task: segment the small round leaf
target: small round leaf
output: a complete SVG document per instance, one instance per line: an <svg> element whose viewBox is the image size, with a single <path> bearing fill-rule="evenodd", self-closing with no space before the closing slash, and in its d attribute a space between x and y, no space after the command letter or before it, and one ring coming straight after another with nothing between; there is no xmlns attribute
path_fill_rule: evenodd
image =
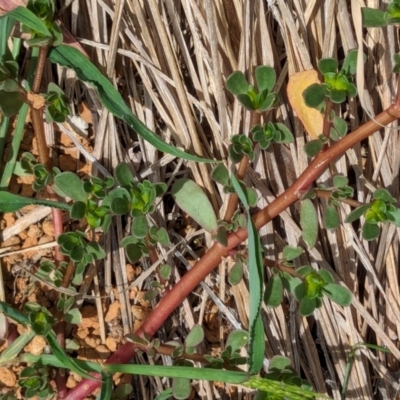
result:
<svg viewBox="0 0 400 400"><path fill-rule="evenodd" d="M243 277L243 264L240 262L236 262L233 266L229 272L228 276L228 280L231 285L234 286L240 283Z"/></svg>
<svg viewBox="0 0 400 400"><path fill-rule="evenodd" d="M317 307L317 305L316 298L310 299L309 297L305 296L304 296L300 302L299 311L299 313L303 316L308 316L312 314Z"/></svg>
<svg viewBox="0 0 400 400"><path fill-rule="evenodd" d="M308 107L314 108L318 108L325 99L325 91L323 87L319 84L315 83L310 86L303 92L303 96L305 103Z"/></svg>
<svg viewBox="0 0 400 400"><path fill-rule="evenodd" d="M340 221L339 215L335 206L329 205L328 205L324 212L323 221L324 221L324 225L326 229L331 230L338 228Z"/></svg>
<svg viewBox="0 0 400 400"><path fill-rule="evenodd" d="M235 95L248 93L247 92L249 87L249 85L244 75L241 71L236 71L230 75L227 79L226 84L227 89L232 93Z"/></svg>
<svg viewBox="0 0 400 400"><path fill-rule="evenodd" d="M273 275L269 280L266 286L264 297L264 300L267 305L271 307L277 307L281 304L283 296L283 286L281 278L279 275Z"/></svg>
<svg viewBox="0 0 400 400"><path fill-rule="evenodd" d="M197 324L193 326L193 327L186 337L185 342L185 346L190 347L194 347L198 345L203 341L204 337L204 333L203 328L199 325Z"/></svg>
<svg viewBox="0 0 400 400"><path fill-rule="evenodd" d="M331 299L331 300L344 307L350 305L352 300L352 296L350 291L346 288L338 284L334 283L330 283L324 286L323 290L324 294Z"/></svg>

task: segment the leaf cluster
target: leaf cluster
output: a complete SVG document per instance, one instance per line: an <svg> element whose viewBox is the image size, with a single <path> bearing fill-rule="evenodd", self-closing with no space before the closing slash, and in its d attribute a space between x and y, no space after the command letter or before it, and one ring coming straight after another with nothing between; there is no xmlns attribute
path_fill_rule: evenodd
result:
<svg viewBox="0 0 400 400"><path fill-rule="evenodd" d="M386 11L379 10L373 8L365 7L361 8L362 14L363 27L383 27L392 24L400 24L400 0L391 0L387 6Z"/></svg>
<svg viewBox="0 0 400 400"><path fill-rule="evenodd" d="M96 260L99 260L104 258L106 254L102 247L96 241L87 241L85 233L79 231L69 232L58 235L57 242L60 246L60 252L63 254L69 256L76 266L74 277L72 283L77 285L82 283L84 269L88 265L92 263Z"/></svg>
<svg viewBox="0 0 400 400"><path fill-rule="evenodd" d="M373 200L371 203L362 205L351 212L346 218L345 222L351 223L363 216L365 217L365 222L362 228L362 235L365 240L372 240L378 237L380 232L379 223L385 223L389 222L399 227L400 227L400 209L395 207L396 199L392 197L386 189L380 188L373 193Z"/></svg>
<svg viewBox="0 0 400 400"><path fill-rule="evenodd" d="M68 99L62 90L54 83L50 82L48 86L47 94L42 95L46 101L46 107L45 118L47 123L56 122L60 123L65 122L66 118L70 113L68 106Z"/></svg>
<svg viewBox="0 0 400 400"><path fill-rule="evenodd" d="M254 142L258 142L261 149L265 150L269 147L271 143L293 143L294 139L293 135L287 127L281 123L277 123L269 122L261 126L256 124L251 130L253 137Z"/></svg>
<svg viewBox="0 0 400 400"><path fill-rule="evenodd" d="M49 370L39 362L26 367L20 372L18 382L19 386L25 390L25 398L32 398L36 396L39 399L49 399L54 395L54 391L50 383Z"/></svg>
<svg viewBox="0 0 400 400"><path fill-rule="evenodd" d="M311 85L302 93L306 104L309 107L322 110L324 106L326 97L330 99L333 103L339 104L344 102L347 96L354 97L357 93L357 88L353 82L354 80L353 76L356 71L358 51L356 49L348 52L340 70L338 72L338 61L333 58L320 59L317 66L324 78L324 83L320 84L316 83Z"/></svg>
<svg viewBox="0 0 400 400"><path fill-rule="evenodd" d="M227 78L226 86L229 91L234 94L243 106L248 110L254 111L255 110L262 112L276 106L279 100L277 93L273 92L273 90L276 80L276 72L272 67L264 66L258 66L255 70L255 77L257 85L257 89L248 83L242 71L236 71Z"/></svg>
<svg viewBox="0 0 400 400"><path fill-rule="evenodd" d="M299 304L299 311L302 316L307 316L312 314L314 310L322 305L322 299L324 295L328 297L335 302L343 306L348 306L351 301L351 293L345 288L338 284L334 283L333 277L327 270L323 269L316 271L307 265L299 268L290 273L275 267L272 271L273 274L267 283L264 296L264 300L267 305L271 307L276 307L281 304L283 297L283 289L294 295ZM285 246L282 255L283 259L279 264L288 267L293 267L292 261L302 253L302 249L298 247Z"/></svg>

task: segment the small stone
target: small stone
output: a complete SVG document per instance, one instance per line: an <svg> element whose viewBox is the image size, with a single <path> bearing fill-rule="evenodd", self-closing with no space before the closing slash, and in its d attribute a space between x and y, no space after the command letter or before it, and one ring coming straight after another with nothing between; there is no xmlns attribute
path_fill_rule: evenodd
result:
<svg viewBox="0 0 400 400"><path fill-rule="evenodd" d="M72 375L69 375L67 381L66 385L68 389L74 388L77 384L76 380L75 379Z"/></svg>
<svg viewBox="0 0 400 400"><path fill-rule="evenodd" d="M88 336L84 339L84 346L88 348L96 348L101 342L101 341L98 337Z"/></svg>
<svg viewBox="0 0 400 400"><path fill-rule="evenodd" d="M16 377L15 373L6 367L1 367L0 370L0 380L1 384L7 387L14 387L16 384Z"/></svg>
<svg viewBox="0 0 400 400"><path fill-rule="evenodd" d="M78 326L81 328L96 328L98 327L98 323L97 312L96 308L90 305L89 305L82 307L81 311L82 319L81 324Z"/></svg>
<svg viewBox="0 0 400 400"><path fill-rule="evenodd" d="M88 329L80 329L80 328L76 331L75 336L76 338L81 339L85 339L88 335L89 332Z"/></svg>
<svg viewBox="0 0 400 400"><path fill-rule="evenodd" d="M47 220L43 222L42 227L44 233L49 236L54 237L54 225L52 221L48 220Z"/></svg>
<svg viewBox="0 0 400 400"><path fill-rule="evenodd" d="M43 351L47 344L46 343L45 339L41 336L35 336L29 344L24 348L25 352L30 353L34 355L40 355L44 352Z"/></svg>
<svg viewBox="0 0 400 400"><path fill-rule="evenodd" d="M132 282L135 277L135 271L132 265L130 264L126 264L126 268L127 280L129 283Z"/></svg>
<svg viewBox="0 0 400 400"><path fill-rule="evenodd" d="M19 237L18 236L14 236L1 243L1 247L8 247L17 245L21 243L21 241Z"/></svg>
<svg viewBox="0 0 400 400"><path fill-rule="evenodd" d="M105 322L109 322L116 318L117 318L120 313L120 305L119 301L115 301L115 302L111 304L105 316Z"/></svg>
<svg viewBox="0 0 400 400"><path fill-rule="evenodd" d="M6 223L6 227L10 227L14 225L15 221L15 218L13 213L5 213L2 218Z"/></svg>
<svg viewBox="0 0 400 400"><path fill-rule="evenodd" d="M146 308L141 306L134 305L132 306L131 307L132 313L135 318L142 321L143 320L146 318L150 311L150 310Z"/></svg>
<svg viewBox="0 0 400 400"><path fill-rule="evenodd" d="M107 347L111 352L115 352L117 349L117 342L114 338L110 337L107 337L106 340L106 345Z"/></svg>
<svg viewBox="0 0 400 400"><path fill-rule="evenodd" d="M31 225L28 230L27 235L29 237L33 238L37 238L42 236L43 232L38 226L39 225Z"/></svg>

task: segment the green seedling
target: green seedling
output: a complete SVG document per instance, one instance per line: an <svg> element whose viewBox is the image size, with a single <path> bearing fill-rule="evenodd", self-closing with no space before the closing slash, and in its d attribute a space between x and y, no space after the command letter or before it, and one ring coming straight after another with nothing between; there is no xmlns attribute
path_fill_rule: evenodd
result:
<svg viewBox="0 0 400 400"><path fill-rule="evenodd" d="M226 86L229 91L234 94L244 107L249 110L255 110L262 112L276 106L279 100L278 96L273 90L276 80L276 73L273 68L266 66L258 66L255 71L255 76L257 85L257 89L248 83L244 75L241 71L236 71L229 76L226 82Z"/></svg>
<svg viewBox="0 0 400 400"><path fill-rule="evenodd" d="M395 207L396 199L392 197L386 189L377 189L373 194L373 200L371 203L362 205L351 212L346 218L345 222L351 223L363 216L365 217L365 222L362 228L362 235L365 240L372 240L378 237L380 232L379 223L392 223L397 226L400 226L400 209Z"/></svg>

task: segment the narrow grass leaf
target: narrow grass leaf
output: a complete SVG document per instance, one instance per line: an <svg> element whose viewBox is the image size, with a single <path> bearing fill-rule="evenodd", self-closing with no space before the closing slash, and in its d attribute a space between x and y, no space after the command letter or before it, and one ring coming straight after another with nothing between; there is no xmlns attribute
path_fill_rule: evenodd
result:
<svg viewBox="0 0 400 400"><path fill-rule="evenodd" d="M37 17L34 13L25 7L19 6L7 14L8 16L15 19L34 31L43 35L43 36L50 37L52 36L50 32L46 27L44 22Z"/></svg>
<svg viewBox="0 0 400 400"><path fill-rule="evenodd" d="M32 198L27 198L3 191L0 191L0 211L5 213L10 212L15 212L24 207L33 204L38 205L42 205L60 209L63 210L70 211L71 206L65 203L57 202L48 200Z"/></svg>
<svg viewBox="0 0 400 400"><path fill-rule="evenodd" d="M17 310L8 304L4 302L0 302L0 312L2 312L10 318L19 323L25 326L29 325L30 323L28 316Z"/></svg>
<svg viewBox="0 0 400 400"><path fill-rule="evenodd" d="M306 199L301 202L300 219L300 224L302 228L302 236L307 245L310 249L314 247L317 240L318 234L318 222L317 213L313 204L310 199Z"/></svg>
<svg viewBox="0 0 400 400"><path fill-rule="evenodd" d="M18 355L30 341L34 338L35 334L31 329L30 331L26 331L21 334L18 338L1 353L0 358L0 365L9 362L18 356Z"/></svg>
<svg viewBox="0 0 400 400"><path fill-rule="evenodd" d="M68 357L63 348L59 344L55 335L53 332L49 332L45 337L54 355L63 363L63 367L68 369L87 379L93 380L97 379L92 376L80 365L73 359Z"/></svg>
<svg viewBox="0 0 400 400"><path fill-rule="evenodd" d="M102 380L101 386L101 390L100 394L98 398L100 400L108 400L112 398L113 396L113 382L112 375L108 373L103 371L101 380Z"/></svg>
<svg viewBox="0 0 400 400"><path fill-rule="evenodd" d="M38 356L28 353L24 353L21 357L21 362L32 363L41 362L43 365L50 366L57 368L65 368L63 361L61 361L54 355L43 354ZM86 371L91 372L96 372L101 373L102 369L101 365L97 363L78 359L72 359L76 364Z"/></svg>
<svg viewBox="0 0 400 400"><path fill-rule="evenodd" d="M158 377L179 378L183 378L200 380L215 381L226 383L237 384L244 382L248 379L248 374L245 372L199 368L175 366L143 365L121 364L104 364L104 369L111 373L116 373L118 372L132 374Z"/></svg>
<svg viewBox="0 0 400 400"><path fill-rule="evenodd" d="M264 329L260 314L263 292L264 272L262 258L262 251L260 238L249 213L249 204L245 194L239 182L236 177L232 174L232 183L234 188L245 208L248 214L248 222L247 226L248 232L248 242L249 256L248 260L249 266L249 277L250 309L249 321L250 331L250 341L249 348L250 368L249 370L251 374L260 372L263 362L265 345L264 338Z"/></svg>
<svg viewBox="0 0 400 400"><path fill-rule="evenodd" d="M50 61L71 69L75 71L79 79L90 84L96 88L103 105L109 111L115 116L123 120L140 136L147 141L158 150L186 160L197 162L214 163L219 162L191 155L168 144L148 128L136 117L125 103L118 91L107 78L102 75L95 65L78 50L70 46L65 45L61 45L51 49L49 56Z"/></svg>

